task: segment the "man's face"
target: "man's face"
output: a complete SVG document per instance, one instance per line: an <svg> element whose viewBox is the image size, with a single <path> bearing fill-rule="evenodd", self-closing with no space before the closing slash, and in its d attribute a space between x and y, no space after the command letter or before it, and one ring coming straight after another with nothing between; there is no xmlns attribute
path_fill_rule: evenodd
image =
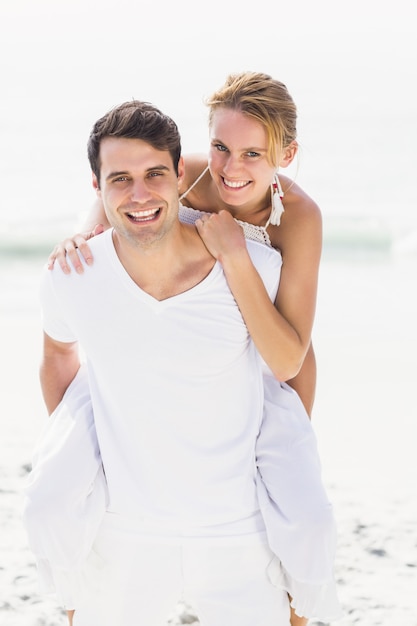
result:
<svg viewBox="0 0 417 626"><path fill-rule="evenodd" d="M127 239L129 243L142 248L150 246L164 237L174 224L178 222L178 188L183 176L183 168L182 159L179 165L179 176L177 177L170 152L157 150L143 140L112 137L107 137L100 144L100 190L96 179L92 180L103 203L108 220L120 238Z"/></svg>

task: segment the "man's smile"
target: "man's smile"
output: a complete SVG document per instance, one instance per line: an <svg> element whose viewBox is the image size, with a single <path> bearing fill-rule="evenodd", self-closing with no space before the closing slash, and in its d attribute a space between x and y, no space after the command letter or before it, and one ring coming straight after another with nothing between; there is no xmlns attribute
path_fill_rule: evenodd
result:
<svg viewBox="0 0 417 626"><path fill-rule="evenodd" d="M152 209L138 211L128 211L127 215L131 221L137 222L148 222L153 220L159 215L161 208L156 208Z"/></svg>

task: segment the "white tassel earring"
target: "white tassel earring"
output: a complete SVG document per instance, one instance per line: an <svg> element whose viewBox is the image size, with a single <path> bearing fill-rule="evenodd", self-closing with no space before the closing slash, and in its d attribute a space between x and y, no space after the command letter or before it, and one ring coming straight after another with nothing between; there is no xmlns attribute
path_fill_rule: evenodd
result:
<svg viewBox="0 0 417 626"><path fill-rule="evenodd" d="M277 173L274 176L273 181L271 185L271 202L272 206L271 213L268 223L278 226L280 224L281 216L284 211L284 207L282 201L282 197L284 196Z"/></svg>

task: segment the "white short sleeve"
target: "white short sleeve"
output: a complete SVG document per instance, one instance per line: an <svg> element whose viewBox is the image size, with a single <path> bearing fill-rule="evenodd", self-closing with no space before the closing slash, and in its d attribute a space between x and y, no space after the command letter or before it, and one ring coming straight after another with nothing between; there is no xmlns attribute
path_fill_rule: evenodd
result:
<svg viewBox="0 0 417 626"><path fill-rule="evenodd" d="M61 268L55 267L52 271L45 268L41 277L40 290L40 298L43 329L49 336L58 341L71 343L77 340L69 324L54 287L53 276L54 272L62 272Z"/></svg>

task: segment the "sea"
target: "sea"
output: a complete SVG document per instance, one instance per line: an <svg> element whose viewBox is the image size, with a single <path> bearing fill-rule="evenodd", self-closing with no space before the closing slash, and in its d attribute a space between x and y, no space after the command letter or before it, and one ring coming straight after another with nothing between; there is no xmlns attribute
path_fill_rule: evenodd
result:
<svg viewBox="0 0 417 626"><path fill-rule="evenodd" d="M299 122L299 153L295 162L283 173L294 179L319 205L322 211L324 239L322 263L343 263L348 267L361 264L366 268L379 263L385 265L399 258L412 260L417 258L417 190L413 145L409 138L411 129L415 127L412 112L390 118L385 113L378 118L363 120L359 114L345 113L325 121L321 112L314 109ZM22 141L16 141L15 129L5 129L4 140L9 149L2 157L2 178L4 182L0 200L0 256L1 310L6 311L17 300L19 306L24 302L25 283L31 283L55 244L80 229L83 219L94 198L86 152L86 139L99 106L95 104L85 111L78 111L77 120L57 116L46 133L44 124L30 134L23 128L25 151L21 153ZM184 153L205 152L209 144L204 115L185 115L181 106L171 114L179 121ZM384 142L386 128L397 137L398 159L391 158L392 147ZM416 291L417 281L408 288Z"/></svg>

